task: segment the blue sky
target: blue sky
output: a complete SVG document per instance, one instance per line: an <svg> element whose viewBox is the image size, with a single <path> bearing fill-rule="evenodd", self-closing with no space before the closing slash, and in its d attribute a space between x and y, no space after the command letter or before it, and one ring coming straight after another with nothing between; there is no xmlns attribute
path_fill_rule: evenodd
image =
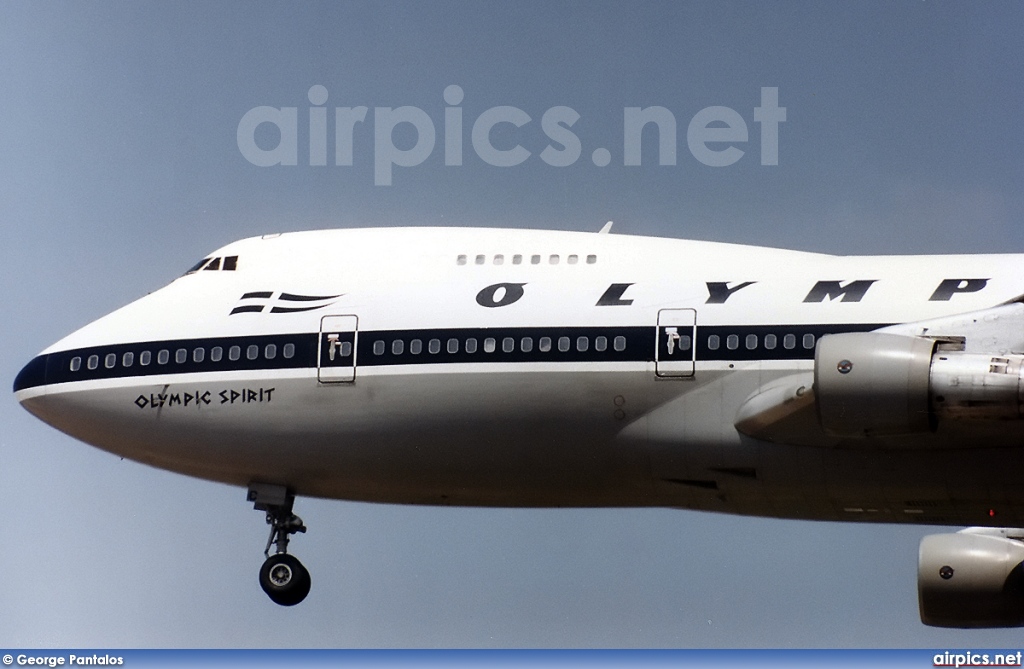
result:
<svg viewBox="0 0 1024 669"><path fill-rule="evenodd" d="M0 214L5 304L0 370L9 381L35 353L70 331L170 281L211 250L236 238L286 230L387 225L474 225L594 230L614 219L616 232L780 246L835 254L1024 251L1024 215L1019 38L1024 12L1019 3L860 2L487 3L51 3L5 2L0 7ZM7 584L0 609L0 646L174 647L697 646L1015 646L1017 632L932 630L917 621L915 578L917 543L931 528L845 525L726 517L673 510L480 510L394 507L300 499L296 508L311 530L292 545L314 575L313 594L292 611L274 607L256 585L266 527L239 490L150 469L82 445L33 419L10 397L0 405L0 495L5 511ZM420 165L394 168L392 186L374 185L374 108L423 109L438 131L437 147ZM298 108L298 165L256 167L239 150L236 128L247 111L260 106ZM328 89L326 108L368 106L368 120L355 129L352 166L308 164L308 90L318 84ZM750 131L742 159L727 167L706 167L687 148L686 131L692 116L713 105L738 112ZM653 106L668 108L677 121L677 164L658 165L654 133L644 134L642 166L623 165L623 109ZM527 125L494 128L498 148L525 147L532 156L517 167L491 167L473 152L469 135L474 120L496 105L518 107L532 118ZM557 105L574 109L582 156L566 168L543 163L542 115ZM763 87L775 87L787 116L779 128L779 165L762 165L755 112ZM444 89L453 84L463 88L464 162L444 165ZM396 147L409 148L417 139L407 126L394 132ZM610 151L611 164L600 168L589 158L598 147ZM274 146L264 126L255 141Z"/></svg>

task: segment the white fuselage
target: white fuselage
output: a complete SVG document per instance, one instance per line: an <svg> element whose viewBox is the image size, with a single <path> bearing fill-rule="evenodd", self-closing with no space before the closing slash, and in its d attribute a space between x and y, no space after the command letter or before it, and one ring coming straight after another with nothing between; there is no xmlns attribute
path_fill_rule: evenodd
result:
<svg viewBox="0 0 1024 669"><path fill-rule="evenodd" d="M839 440L811 431L795 445L745 437L734 427L738 410L751 394L776 379L813 370L816 341L828 333L865 331L988 309L1023 295L1022 255L885 257L841 257L723 244L602 234L520 230L393 228L295 233L242 240L214 252L204 267L58 341L28 365L15 383L18 399L45 422L99 448L168 470L243 486L256 482L280 484L299 495L398 503L517 506L671 506L793 518L1005 525L1024 522L1020 426L1011 422L902 438Z"/></svg>

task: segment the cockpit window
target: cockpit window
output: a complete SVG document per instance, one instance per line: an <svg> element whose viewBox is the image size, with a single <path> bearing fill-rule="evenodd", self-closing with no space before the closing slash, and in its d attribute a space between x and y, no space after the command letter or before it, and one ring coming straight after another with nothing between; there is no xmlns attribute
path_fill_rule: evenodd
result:
<svg viewBox="0 0 1024 669"><path fill-rule="evenodd" d="M184 274L186 275L191 274L200 270L209 271L236 271L238 263L238 256L228 256L226 257L207 257L197 263Z"/></svg>
<svg viewBox="0 0 1024 669"><path fill-rule="evenodd" d="M201 268L207 263L209 262L210 258L208 257L201 260L189 269L185 274L186 275L193 273L197 271Z"/></svg>

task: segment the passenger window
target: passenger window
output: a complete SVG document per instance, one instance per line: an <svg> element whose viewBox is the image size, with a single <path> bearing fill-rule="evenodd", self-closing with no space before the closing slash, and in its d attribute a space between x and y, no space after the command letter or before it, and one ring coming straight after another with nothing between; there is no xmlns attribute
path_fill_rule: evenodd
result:
<svg viewBox="0 0 1024 669"><path fill-rule="evenodd" d="M549 352L552 347L552 341L550 337L545 336L540 338L538 347L541 352Z"/></svg>
<svg viewBox="0 0 1024 669"><path fill-rule="evenodd" d="M483 265L485 262L485 256L483 255L477 255L475 259L475 264L479 265Z"/></svg>
<svg viewBox="0 0 1024 669"><path fill-rule="evenodd" d="M80 370L82 361L81 357L75 356L77 357L73 357L70 363L70 372L76 372Z"/></svg>
<svg viewBox="0 0 1024 669"><path fill-rule="evenodd" d="M796 344L796 338L794 334L786 334L783 339L783 345L785 349L790 350L795 348Z"/></svg>
<svg viewBox="0 0 1024 669"><path fill-rule="evenodd" d="M182 364L186 362L188 358L188 353L187 349L181 348L176 350L175 355L175 362L178 364Z"/></svg>
<svg viewBox="0 0 1024 669"><path fill-rule="evenodd" d="M577 264L578 262L578 256L574 254L568 256L567 260L568 264Z"/></svg>
<svg viewBox="0 0 1024 669"><path fill-rule="evenodd" d="M510 337L505 337L502 342L502 349L504 353L510 353L514 351L515 347L515 343L514 338Z"/></svg>
<svg viewBox="0 0 1024 669"><path fill-rule="evenodd" d="M813 349L815 345L815 335L808 333L803 336L803 349Z"/></svg>
<svg viewBox="0 0 1024 669"><path fill-rule="evenodd" d="M597 261L597 256L595 255L588 255L586 259L587 264L595 264Z"/></svg>
<svg viewBox="0 0 1024 669"><path fill-rule="evenodd" d="M247 346L246 355L247 359L251 361L257 359L259 354L259 346L254 344Z"/></svg>
<svg viewBox="0 0 1024 669"><path fill-rule="evenodd" d="M553 254L549 256L549 264L553 265L557 265L559 262L559 255L555 254Z"/></svg>
<svg viewBox="0 0 1024 669"><path fill-rule="evenodd" d="M532 351L533 347L533 341L532 337L523 337L520 342L520 347L522 352L527 353Z"/></svg>
<svg viewBox="0 0 1024 669"><path fill-rule="evenodd" d="M713 351L719 349L720 345L720 340L719 335L710 335L708 338L708 349Z"/></svg>
<svg viewBox="0 0 1024 669"><path fill-rule="evenodd" d="M205 350L203 347L199 347L193 350L193 362L198 363L202 363L205 358Z"/></svg>
<svg viewBox="0 0 1024 669"><path fill-rule="evenodd" d="M230 346L228 354L229 360L234 361L238 361L241 355L241 351L239 346Z"/></svg>
<svg viewBox="0 0 1024 669"><path fill-rule="evenodd" d="M737 335L733 334L734 335L728 335L726 341L726 345L728 350L736 350L739 345L739 339Z"/></svg>
<svg viewBox="0 0 1024 669"><path fill-rule="evenodd" d="M168 350L164 349L158 352L157 359L158 364L163 365L167 364L170 359L170 354Z"/></svg>
<svg viewBox="0 0 1024 669"><path fill-rule="evenodd" d="M422 344L421 340L417 339L413 339L410 343L410 353L414 355L419 355L422 351Z"/></svg>
<svg viewBox="0 0 1024 669"><path fill-rule="evenodd" d="M681 351L685 351L691 349L691 339L689 335L681 335L678 341L678 347Z"/></svg>
<svg viewBox="0 0 1024 669"><path fill-rule="evenodd" d="M513 256L512 260L512 264L517 265L521 264L522 262L522 256L521 254L517 254Z"/></svg>
<svg viewBox="0 0 1024 669"><path fill-rule="evenodd" d="M465 347L465 352L469 354L473 354L477 351L477 347L478 341L474 338L470 338L466 340Z"/></svg>
<svg viewBox="0 0 1024 669"><path fill-rule="evenodd" d="M284 346L282 351L284 358L289 359L293 358L295 354L295 345L292 343L286 343Z"/></svg>
<svg viewBox="0 0 1024 669"><path fill-rule="evenodd" d="M400 339L395 339L392 343L391 351L393 355L400 355L404 353L404 341Z"/></svg>
<svg viewBox="0 0 1024 669"><path fill-rule="evenodd" d="M604 352L607 348L607 338L604 336L597 336L595 339L595 350L599 352Z"/></svg>
<svg viewBox="0 0 1024 669"><path fill-rule="evenodd" d="M144 366L148 366L151 362L152 355L150 351L146 350L140 354L140 365Z"/></svg>
<svg viewBox="0 0 1024 669"><path fill-rule="evenodd" d="M385 342L382 340L376 340L373 345L373 355L382 355L385 350Z"/></svg>
<svg viewBox="0 0 1024 669"><path fill-rule="evenodd" d="M99 364L99 360L98 355L91 355L87 361L87 366L89 370L93 370L97 369Z"/></svg>
<svg viewBox="0 0 1024 669"><path fill-rule="evenodd" d="M541 260L541 256L539 255L532 255L531 258L531 264L535 265L540 264Z"/></svg>
<svg viewBox="0 0 1024 669"><path fill-rule="evenodd" d="M502 265L504 262L504 256L500 254L494 256L494 264L497 265Z"/></svg>
<svg viewBox="0 0 1024 669"><path fill-rule="evenodd" d="M428 350L430 354L436 354L440 352L440 340L435 338L430 340L428 344Z"/></svg>
<svg viewBox="0 0 1024 669"><path fill-rule="evenodd" d="M449 338L447 342L447 352L450 354L454 354L458 353L459 347L459 340L456 338Z"/></svg>
<svg viewBox="0 0 1024 669"><path fill-rule="evenodd" d="M270 343L265 346L264 353L266 359L271 360L276 358L277 352L277 348L276 344Z"/></svg>
<svg viewBox="0 0 1024 669"><path fill-rule="evenodd" d="M467 256L463 254L457 256L457 264L458 265L462 266L467 264Z"/></svg>
<svg viewBox="0 0 1024 669"><path fill-rule="evenodd" d="M131 367L134 363L134 352L125 352L122 357L122 365L125 367Z"/></svg>
<svg viewBox="0 0 1024 669"><path fill-rule="evenodd" d="M769 350L775 349L777 345L777 336L774 334L766 334L764 340L764 347Z"/></svg>
<svg viewBox="0 0 1024 669"><path fill-rule="evenodd" d="M748 334L745 339L745 347L749 350L753 350L757 348L758 339L757 335L753 334Z"/></svg>
<svg viewBox="0 0 1024 669"><path fill-rule="evenodd" d="M340 357L345 358L350 357L353 352L353 343L349 341L342 341L340 347Z"/></svg>
<svg viewBox="0 0 1024 669"><path fill-rule="evenodd" d="M578 352L586 352L589 348L589 338L585 336L581 336L577 338L576 346Z"/></svg>
<svg viewBox="0 0 1024 669"><path fill-rule="evenodd" d="M570 341L569 337L562 336L558 340L558 350L561 352L568 352L570 349Z"/></svg>
<svg viewBox="0 0 1024 669"><path fill-rule="evenodd" d="M114 353L110 353L105 356L104 364L105 368L110 369L114 368L116 364L117 360L117 355Z"/></svg>
<svg viewBox="0 0 1024 669"><path fill-rule="evenodd" d="M488 337L484 341L484 353L493 353L496 348L496 339Z"/></svg>
<svg viewBox="0 0 1024 669"><path fill-rule="evenodd" d="M222 358L223 354L223 350L221 346L216 346L211 349L210 356L211 362L219 362Z"/></svg>
<svg viewBox="0 0 1024 669"><path fill-rule="evenodd" d="M626 347L627 342L625 336L616 336L613 342L613 347L615 351L620 352L624 351Z"/></svg>

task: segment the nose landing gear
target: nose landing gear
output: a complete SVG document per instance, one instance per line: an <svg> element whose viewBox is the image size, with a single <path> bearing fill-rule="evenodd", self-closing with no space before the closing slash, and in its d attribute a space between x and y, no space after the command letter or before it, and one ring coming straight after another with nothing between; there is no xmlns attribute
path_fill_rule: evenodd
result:
<svg viewBox="0 0 1024 669"><path fill-rule="evenodd" d="M309 572L296 557L286 553L291 534L306 532L306 528L300 518L292 512L294 497L284 486L265 484L250 484L247 499L254 503L254 509L266 512L266 521L271 527L270 533L264 553L267 558L259 572L260 585L273 602L283 606L292 606L302 601L308 594L311 584ZM269 554L271 546L275 547L274 555Z"/></svg>

